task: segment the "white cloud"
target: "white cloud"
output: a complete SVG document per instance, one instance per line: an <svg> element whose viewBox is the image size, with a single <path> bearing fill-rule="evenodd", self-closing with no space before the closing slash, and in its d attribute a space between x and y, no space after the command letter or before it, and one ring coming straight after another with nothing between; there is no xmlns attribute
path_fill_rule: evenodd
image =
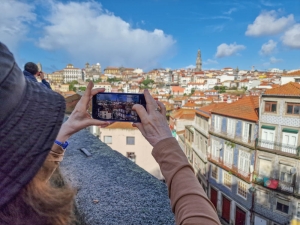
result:
<svg viewBox="0 0 300 225"><path fill-rule="evenodd" d="M263 44L261 48L260 53L262 55L269 55L273 53L276 49L277 45L277 42L276 42L271 39L272 40L270 40L266 43Z"/></svg>
<svg viewBox="0 0 300 225"><path fill-rule="evenodd" d="M79 3L75 2L70 2L65 4L61 3L52 4L51 12L47 20L50 24L44 27L44 36L39 39L39 46L44 49L49 50L60 49L66 51L74 62L84 63L90 61L94 62L98 60L101 64L115 66L132 66L146 68L157 66L159 59L168 54L176 42L171 35L167 35L161 30L157 29L150 31L139 29L134 29L125 21L109 12L105 11L100 4L92 1Z"/></svg>
<svg viewBox="0 0 300 225"><path fill-rule="evenodd" d="M204 64L203 65L215 64L219 64L218 63L216 60L208 59L202 63Z"/></svg>
<svg viewBox="0 0 300 225"><path fill-rule="evenodd" d="M282 40L283 44L291 48L293 48L300 49L300 23L296 24L286 31L282 37Z"/></svg>
<svg viewBox="0 0 300 225"><path fill-rule="evenodd" d="M282 59L278 59L274 57L271 57L270 59L270 63L273 64L279 63L283 61Z"/></svg>
<svg viewBox="0 0 300 225"><path fill-rule="evenodd" d="M245 49L246 47L243 45L237 45L236 43L230 44L222 43L217 47L217 51L215 55L215 57L220 58L230 56L237 54L237 52Z"/></svg>
<svg viewBox="0 0 300 225"><path fill-rule="evenodd" d="M184 67L187 69L192 69L196 68L196 66L191 64L191 65Z"/></svg>
<svg viewBox="0 0 300 225"><path fill-rule="evenodd" d="M283 32L284 30L294 23L294 18L293 14L290 14L290 15L286 17L282 17L278 18L278 15L276 11L272 10L273 11L265 11L260 14L255 20L253 24L249 24L246 32L244 33L248 36L255 36L274 35Z"/></svg>
<svg viewBox="0 0 300 225"><path fill-rule="evenodd" d="M233 12L238 10L237 9L237 8L232 8L227 11L223 13L229 15Z"/></svg>
<svg viewBox="0 0 300 225"><path fill-rule="evenodd" d="M28 24L36 20L36 16L34 12L33 14L34 6L13 0L8 1L1 1L0 4L1 11L0 16L0 41L7 45L13 52L20 41L24 39L29 30Z"/></svg>

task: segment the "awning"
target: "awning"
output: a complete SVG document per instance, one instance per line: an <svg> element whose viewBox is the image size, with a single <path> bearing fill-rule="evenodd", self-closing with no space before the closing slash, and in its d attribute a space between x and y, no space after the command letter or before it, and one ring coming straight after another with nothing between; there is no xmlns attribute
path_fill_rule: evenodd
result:
<svg viewBox="0 0 300 225"><path fill-rule="evenodd" d="M287 128L283 128L282 131L283 132L292 133L296 134L300 131L293 129Z"/></svg>
<svg viewBox="0 0 300 225"><path fill-rule="evenodd" d="M261 128L264 129L275 130L275 126L262 125Z"/></svg>

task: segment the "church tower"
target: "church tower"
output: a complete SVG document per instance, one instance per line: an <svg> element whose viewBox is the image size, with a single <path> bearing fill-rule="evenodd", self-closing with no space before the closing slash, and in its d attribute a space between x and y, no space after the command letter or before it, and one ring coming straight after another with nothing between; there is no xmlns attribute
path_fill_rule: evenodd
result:
<svg viewBox="0 0 300 225"><path fill-rule="evenodd" d="M202 65L201 52L199 49L198 52L196 62L196 66L195 71L198 72L196 71L201 71L202 69Z"/></svg>

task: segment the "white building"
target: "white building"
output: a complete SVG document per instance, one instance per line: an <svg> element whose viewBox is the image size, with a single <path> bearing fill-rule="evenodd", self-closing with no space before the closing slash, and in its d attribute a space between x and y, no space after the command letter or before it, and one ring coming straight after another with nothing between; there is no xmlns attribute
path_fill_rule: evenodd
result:
<svg viewBox="0 0 300 225"><path fill-rule="evenodd" d="M116 122L104 128L100 128L100 139L114 150L117 151L157 178L159 179L163 179L159 166L151 154L153 148L143 136L139 130L131 125L131 123L123 122Z"/></svg>
<svg viewBox="0 0 300 225"><path fill-rule="evenodd" d="M82 80L82 70L78 68L73 68L75 67L71 64L68 64L66 68L63 69L64 84L65 83L69 83L67 82Z"/></svg>
<svg viewBox="0 0 300 225"><path fill-rule="evenodd" d="M110 83L104 82L102 83L98 83L94 84L94 85L93 89L98 88L105 88L105 92L111 92L112 88Z"/></svg>

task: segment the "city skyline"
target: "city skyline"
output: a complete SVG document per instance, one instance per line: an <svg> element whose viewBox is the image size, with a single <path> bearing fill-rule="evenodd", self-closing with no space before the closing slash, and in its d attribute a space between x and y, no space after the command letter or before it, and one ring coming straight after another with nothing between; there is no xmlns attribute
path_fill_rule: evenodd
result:
<svg viewBox="0 0 300 225"><path fill-rule="evenodd" d="M203 69L220 69L226 67L230 67L250 70L252 66L259 70L266 70L270 68L277 68L290 70L299 68L298 59L300 55L300 18L296 13L300 6L300 1L269 1L263 0L249 1L215 1L210 3L195 1L188 2L171 0L164 1L154 0L141 2L133 0L129 1L52 1L14 1L2 1L0 5L5 13L0 16L0 31L1 41L8 45L15 56L21 68L27 61L42 62L45 72L52 72L64 68L67 63L73 63L75 67L83 68L86 61L94 64L99 62L103 68L110 66L119 66L141 68L147 71L154 68L169 68L173 69L194 67L196 63L197 49L201 50Z"/></svg>

